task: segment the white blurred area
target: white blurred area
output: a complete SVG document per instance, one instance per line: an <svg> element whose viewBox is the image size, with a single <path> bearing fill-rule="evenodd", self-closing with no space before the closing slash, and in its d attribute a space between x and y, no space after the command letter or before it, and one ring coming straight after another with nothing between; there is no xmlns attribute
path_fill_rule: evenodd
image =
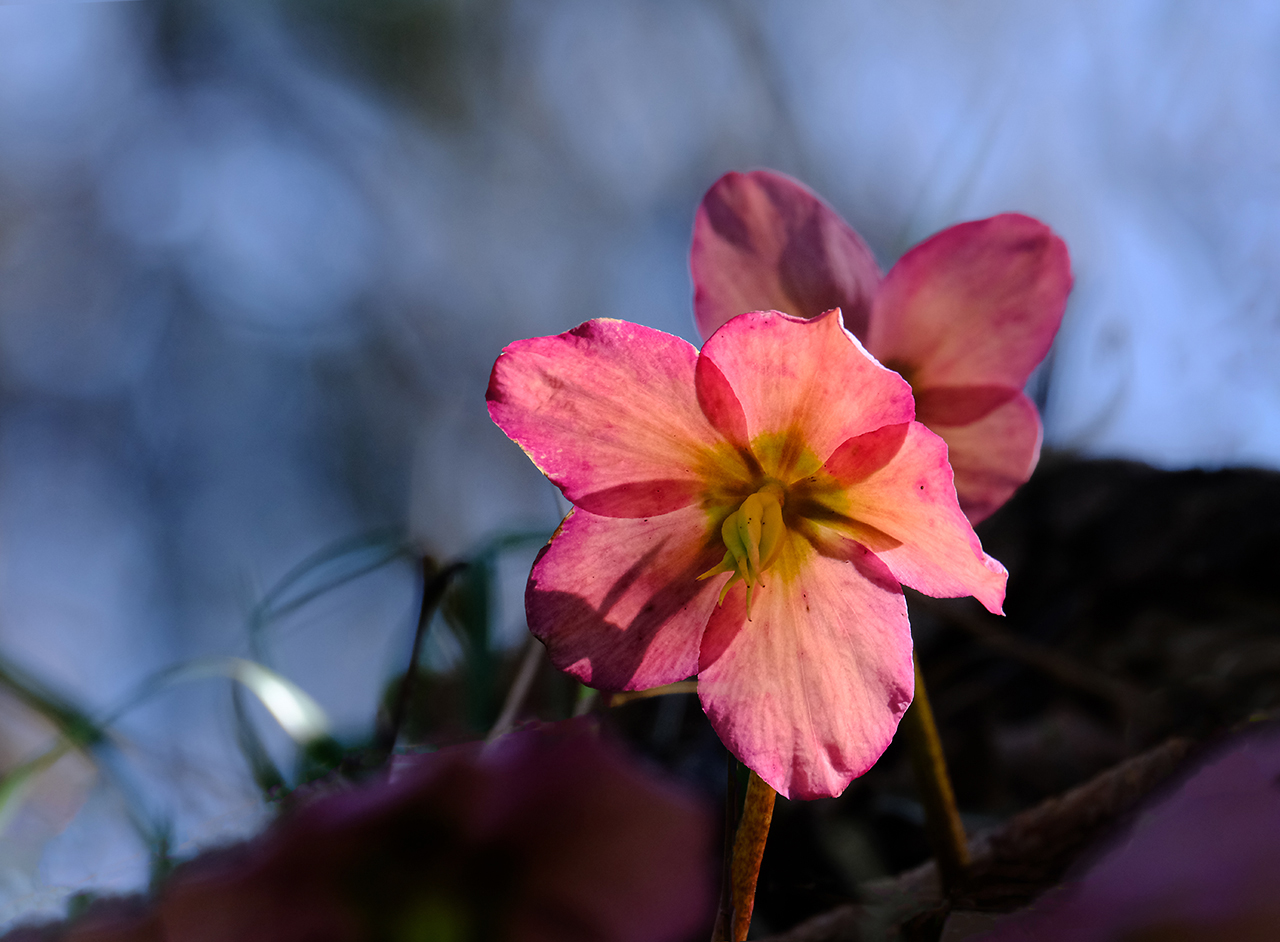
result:
<svg viewBox="0 0 1280 942"><path fill-rule="evenodd" d="M560 513L549 486L489 421L482 401L491 364L505 343L603 316L628 318L694 340L686 257L692 214L703 191L722 171L767 166L794 174L826 197L868 240L886 267L912 243L952 223L1012 210L1041 217L1069 242L1077 284L1052 360L1038 381L1049 447L1177 467L1280 463L1280 6L1208 3L949 0L784 3L614 0L364 0L374 16L429 12L441 35L418 51L425 85L380 83L294 3L150 2L0 5L0 654L92 710L108 710L151 672L201 656L247 654L246 615L267 587L323 544L376 526L402 524L443 559L506 529L553 526ZM137 888L147 881L145 850L125 822L122 794L171 824L178 854L252 830L266 814L236 745L224 686L175 687L120 721L131 783L122 788L72 756L53 768L0 837L0 921L55 911L78 888ZM370 723L380 683L404 661L415 601L413 572L395 566L319 599L273 634L274 666L318 699L338 728L358 733ZM0 770L29 757L53 734L20 705L0 695ZM501 617L520 628L518 573Z"/></svg>

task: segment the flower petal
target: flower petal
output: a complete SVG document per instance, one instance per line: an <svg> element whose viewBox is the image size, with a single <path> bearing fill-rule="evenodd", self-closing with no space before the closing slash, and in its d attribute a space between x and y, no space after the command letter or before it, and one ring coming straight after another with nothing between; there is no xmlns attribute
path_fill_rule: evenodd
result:
<svg viewBox="0 0 1280 942"><path fill-rule="evenodd" d="M597 516L580 509L571 512L533 566L526 592L526 610L531 631L545 643L553 663L587 684L607 690L643 689L680 680L696 673L700 640L724 579L697 581L697 576L714 566L724 554L723 545L711 539L706 515L699 507L688 507L665 515L648 518L614 518Z"/></svg>
<svg viewBox="0 0 1280 942"><path fill-rule="evenodd" d="M722 373L711 359L698 356L695 374L697 398L702 411L716 428L736 447L746 447L749 443L745 413L735 393Z"/></svg>
<svg viewBox="0 0 1280 942"><path fill-rule="evenodd" d="M1015 490L1029 479L1038 461L1042 436L1041 422L1035 406L1024 394L1018 393L1015 397L977 422L957 427L939 426L936 430L947 443L959 504L972 524L976 524L994 512L1010 498Z"/></svg>
<svg viewBox="0 0 1280 942"><path fill-rule="evenodd" d="M1019 394L1020 390L1014 387L999 385L977 386L938 386L915 389L916 419L931 428L961 426L976 422L997 409Z"/></svg>
<svg viewBox="0 0 1280 942"><path fill-rule="evenodd" d="M943 231L909 250L887 275L875 299L866 346L880 361L904 369L914 387L1003 385L1021 390L1031 371L1046 355L1059 326L1072 281L1066 245L1046 226L1030 217L1005 213L985 220L959 224Z"/></svg>
<svg viewBox="0 0 1280 942"><path fill-rule="evenodd" d="M690 265L695 288L694 305L698 328L705 339L733 317L749 311L773 309L810 318L835 307L843 309L848 327L861 337L880 276L878 265L864 242L833 210L799 182L772 171L725 174L708 190L695 216Z"/></svg>
<svg viewBox="0 0 1280 942"><path fill-rule="evenodd" d="M981 544L958 505L945 442L918 422L912 424L898 454L884 467L850 489L851 515L858 523L869 525L901 542L900 546L876 551L898 581L935 598L972 595L991 611L1000 614L1008 575L1003 566L982 551Z"/></svg>
<svg viewBox="0 0 1280 942"><path fill-rule="evenodd" d="M833 309L810 321L773 311L752 313L733 319L704 344L700 355L713 361L733 389L745 414L748 432L753 439L764 432L793 435L822 462L848 439L891 425L912 421L915 408L909 386L898 374L878 364L842 325L841 312Z"/></svg>
<svg viewBox="0 0 1280 942"><path fill-rule="evenodd" d="M888 745L913 694L912 644L902 588L883 564L866 550L854 562L821 557L804 539L789 538L778 566L798 573L797 578L768 577L755 590L750 621L746 620L744 587L736 586L712 616L701 648L698 694L713 726L730 750L784 797L808 799L837 795L875 763Z"/></svg>
<svg viewBox="0 0 1280 942"><path fill-rule="evenodd" d="M902 445L910 428L911 422L894 425L887 425L873 431L846 440L828 458L824 464L824 470L846 487L863 480L884 466L896 456Z"/></svg>
<svg viewBox="0 0 1280 942"><path fill-rule="evenodd" d="M697 491L696 457L720 438L698 405L694 379L697 352L689 343L663 332L621 321L600 319L587 322L562 335L517 341L506 348L495 363L486 397L491 418L572 501L602 515L636 517L665 513L689 505Z"/></svg>

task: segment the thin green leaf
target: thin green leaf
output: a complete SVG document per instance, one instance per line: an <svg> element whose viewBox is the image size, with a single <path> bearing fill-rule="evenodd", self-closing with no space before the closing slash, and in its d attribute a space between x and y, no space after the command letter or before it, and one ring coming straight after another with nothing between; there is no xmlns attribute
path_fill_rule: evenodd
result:
<svg viewBox="0 0 1280 942"><path fill-rule="evenodd" d="M258 661L267 662L265 639L265 630L274 621L306 605L317 597L376 570L398 559L418 556L417 551L405 540L402 530L383 529L337 541L312 554L290 570L267 592L250 613L248 626L251 650Z"/></svg>
<svg viewBox="0 0 1280 942"><path fill-rule="evenodd" d="M329 735L330 726L326 713L314 699L297 685L278 673L256 662L236 657L214 656L200 659L167 671L155 678L116 715L129 709L159 690L175 684L213 677L223 677L240 683L257 697L291 738L301 746Z"/></svg>
<svg viewBox="0 0 1280 942"><path fill-rule="evenodd" d="M264 798L269 801L279 796L286 785L283 775L265 747L245 706L244 687L233 683L231 690L237 742L253 777Z"/></svg>

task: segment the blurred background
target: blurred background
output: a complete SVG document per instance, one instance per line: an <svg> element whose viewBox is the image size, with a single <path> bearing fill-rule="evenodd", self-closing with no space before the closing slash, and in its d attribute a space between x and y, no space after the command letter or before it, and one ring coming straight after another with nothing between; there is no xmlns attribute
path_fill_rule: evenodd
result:
<svg viewBox="0 0 1280 942"><path fill-rule="evenodd" d="M725 170L772 167L799 177L831 202L868 241L885 269L915 241L956 222L1014 210L1044 219L1069 243L1077 287L1052 356L1033 380L1050 450L1134 459L1170 469L1280 463L1280 7L1259 3L1084 2L637 0L138 0L126 3L0 3L0 771L47 754L59 733L91 740L109 716L110 742L48 758L17 803L0 793L0 927L28 913L57 912L77 889L132 890L146 885L159 845L176 857L253 831L270 813L244 743L247 725L279 766L292 761L292 742L254 702L234 709L225 684L187 676L151 690L156 672L216 656L254 657L314 697L340 741L367 739L385 683L406 665L421 589L412 547L437 559L482 558L485 650L519 653L525 637L520 593L534 549L563 513L552 488L489 421L482 400L492 362L505 344L602 316L626 318L694 340L687 252L693 212L704 190ZM441 677L466 653L466 616L431 632L423 661Z"/></svg>

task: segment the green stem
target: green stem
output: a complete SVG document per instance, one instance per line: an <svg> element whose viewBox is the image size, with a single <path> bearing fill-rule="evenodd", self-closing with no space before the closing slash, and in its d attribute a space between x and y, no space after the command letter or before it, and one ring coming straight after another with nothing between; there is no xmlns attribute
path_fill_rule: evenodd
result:
<svg viewBox="0 0 1280 942"><path fill-rule="evenodd" d="M776 792L753 771L749 777L744 804L734 843L731 874L733 908L731 942L744 942L747 937L752 915L759 870L771 822L776 796Z"/></svg>
<svg viewBox="0 0 1280 942"><path fill-rule="evenodd" d="M956 889L967 873L970 861L966 836L960 819L937 728L918 661L912 654L915 667L915 698L902 720L901 727L905 734L917 785L924 808L926 832L936 858L944 892L949 894Z"/></svg>

